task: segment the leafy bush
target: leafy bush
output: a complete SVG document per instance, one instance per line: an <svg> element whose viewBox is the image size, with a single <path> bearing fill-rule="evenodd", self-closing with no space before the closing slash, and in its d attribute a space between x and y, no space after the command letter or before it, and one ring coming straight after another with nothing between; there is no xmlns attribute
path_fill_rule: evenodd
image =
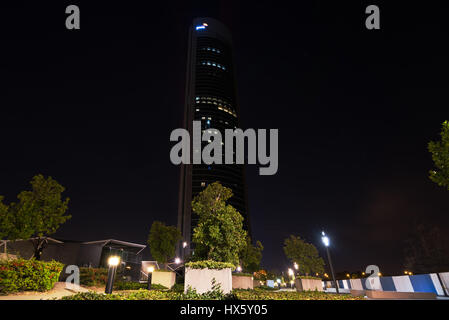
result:
<svg viewBox="0 0 449 320"><path fill-rule="evenodd" d="M108 269L104 268L89 268L81 267L80 270L80 283L81 285L90 286L100 287L105 286L107 281L108 275Z"/></svg>
<svg viewBox="0 0 449 320"><path fill-rule="evenodd" d="M15 260L0 260L0 293L2 294L14 292L31 290L36 291L47 291L52 289L57 281L64 265L55 261L48 262L40 261L33 259L28 260L24 259L17 259Z"/></svg>
<svg viewBox="0 0 449 320"><path fill-rule="evenodd" d="M199 261L194 261L186 263L185 266L194 269L206 269L204 268L213 269L220 269L231 268L232 270L236 267L231 263L225 262L219 262L211 260L203 260Z"/></svg>
<svg viewBox="0 0 449 320"><path fill-rule="evenodd" d="M261 290L276 291L280 289L272 287L271 287L264 285L265 286L260 286L255 288L254 290Z"/></svg>
<svg viewBox="0 0 449 320"><path fill-rule="evenodd" d="M213 290L207 293L199 294L192 289L185 294L169 290L168 291L154 290L149 291L141 289L141 290L130 292L124 292L109 294L91 292L81 293L75 295L63 297L62 300L230 300L228 299L237 300L364 300L364 297L353 297L348 294L332 294L321 292L316 292L312 291L306 292L301 292L281 291L273 292L261 290L233 290L231 294L222 294L220 290Z"/></svg>
<svg viewBox="0 0 449 320"><path fill-rule="evenodd" d="M302 279L307 279L318 280L322 280L322 278L311 276L300 276L297 278Z"/></svg>
<svg viewBox="0 0 449 320"><path fill-rule="evenodd" d="M249 290L239 289L233 291L237 299L242 300L364 300L364 297L354 297L348 294L331 294L322 292L314 291L301 292L287 291L279 291L257 290Z"/></svg>
<svg viewBox="0 0 449 320"><path fill-rule="evenodd" d="M253 274L249 273L232 273L232 276L242 276L249 277L253 277Z"/></svg>
<svg viewBox="0 0 449 320"><path fill-rule="evenodd" d="M115 281L114 284L114 289L117 290L135 290L144 289L147 287L147 283L142 283L130 281ZM152 285L152 287L155 287L157 285ZM162 288L157 288L160 289L164 289Z"/></svg>
<svg viewBox="0 0 449 320"><path fill-rule="evenodd" d="M151 289L158 290L167 290L168 288L160 284L152 284L151 287ZM146 285L147 287L147 284Z"/></svg>
<svg viewBox="0 0 449 320"><path fill-rule="evenodd" d="M184 292L184 284L182 283L176 283L171 289L171 291L178 292Z"/></svg>

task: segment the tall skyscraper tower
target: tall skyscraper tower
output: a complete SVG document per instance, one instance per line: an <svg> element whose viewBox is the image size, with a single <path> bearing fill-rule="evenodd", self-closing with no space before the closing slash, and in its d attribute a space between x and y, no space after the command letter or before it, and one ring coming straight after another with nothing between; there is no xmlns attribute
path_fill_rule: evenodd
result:
<svg viewBox="0 0 449 320"><path fill-rule="evenodd" d="M188 130L192 138L193 121L201 121L201 130L219 130L224 138L224 130L239 128L239 110L236 91L235 70L233 59L232 42L231 35L227 27L217 20L210 18L196 18L190 28L189 37L184 121L184 128ZM181 231L186 245L184 249L181 245L178 252L180 256L191 254L193 229L197 224L198 220L191 208L192 199L209 184L218 181L224 186L232 189L233 197L227 202L244 216L244 227L250 234L250 225L248 213L244 166L235 164L194 164L186 165L182 164L181 168L178 215L178 226ZM201 152L201 150L192 150L192 152Z"/></svg>

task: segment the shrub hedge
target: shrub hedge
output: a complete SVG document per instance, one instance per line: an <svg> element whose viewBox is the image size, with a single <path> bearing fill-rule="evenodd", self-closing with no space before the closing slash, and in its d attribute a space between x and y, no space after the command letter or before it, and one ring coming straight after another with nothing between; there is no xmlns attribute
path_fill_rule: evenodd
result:
<svg viewBox="0 0 449 320"><path fill-rule="evenodd" d="M80 270L80 283L81 285L90 286L94 286L98 287L105 286L107 281L108 273L108 269L104 268L91 268L81 267Z"/></svg>
<svg viewBox="0 0 449 320"><path fill-rule="evenodd" d="M249 277L253 277L253 274L249 273L232 273L232 276L240 276Z"/></svg>
<svg viewBox="0 0 449 320"><path fill-rule="evenodd" d="M0 260L0 293L3 294L22 291L47 291L52 289L57 281L63 268L63 264L55 261L48 262L40 261L33 259L28 260L19 258L21 259L9 260Z"/></svg>
<svg viewBox="0 0 449 320"><path fill-rule="evenodd" d="M194 261L186 263L185 266L194 269L206 269L204 268L213 269L220 269L231 268L231 270L235 269L235 266L231 263L223 262L219 262L211 260L202 260L200 261Z"/></svg>
<svg viewBox="0 0 449 320"><path fill-rule="evenodd" d="M82 293L61 298L64 300L364 300L364 297L353 297L348 294L332 294L320 292L290 292L286 291L280 292L273 292L262 290L233 290L231 294L225 295L221 293L213 291L203 294L199 294L193 291L188 291L186 294L170 290L166 291L158 290L141 290L130 292L131 291L109 294L96 293L92 292Z"/></svg>

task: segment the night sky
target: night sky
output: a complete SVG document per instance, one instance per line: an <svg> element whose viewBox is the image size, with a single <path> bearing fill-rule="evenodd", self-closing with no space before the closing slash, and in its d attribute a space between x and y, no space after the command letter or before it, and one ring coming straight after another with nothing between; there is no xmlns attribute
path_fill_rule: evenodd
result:
<svg viewBox="0 0 449 320"><path fill-rule="evenodd" d="M37 173L49 175L66 187L71 218L54 237L77 240L96 240L112 238L145 244L152 221L159 220L175 226L177 219L179 168L170 163L170 132L182 125L184 102L188 28L194 17L211 16L225 23L233 33L242 128L279 128L279 170L275 176L258 176L258 164L247 167L248 200L254 238L265 246L263 266L283 270L289 266L282 249L283 240L291 234L300 235L323 251L319 236L323 228L331 238L334 267L338 270L364 270L368 264L377 264L384 273L402 272L404 240L412 230L413 221L422 221L439 226L445 235L449 234L449 192L426 177L433 164L427 149L428 141L438 139L442 121L449 119L448 97L449 75L447 12L435 2L416 5L403 2L394 6L379 2L341 1L198 1L124 2L113 4L109 1L60 1L52 3L32 1L3 5L0 11L1 57L0 131L1 135L0 192L10 203ZM368 4L380 5L381 29L370 31L365 28L365 9ZM66 30L65 6L77 3L81 12L81 30Z"/></svg>

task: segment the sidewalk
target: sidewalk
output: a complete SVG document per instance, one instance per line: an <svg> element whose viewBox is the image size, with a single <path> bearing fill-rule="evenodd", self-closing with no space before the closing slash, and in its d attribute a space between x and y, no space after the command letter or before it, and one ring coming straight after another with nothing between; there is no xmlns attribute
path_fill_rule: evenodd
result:
<svg viewBox="0 0 449 320"><path fill-rule="evenodd" d="M74 288L74 290L66 288L66 282L57 282L52 290L45 292L38 292L34 291L17 293L4 296L0 296L0 300L38 300L57 299L61 298L65 296L73 295L80 292L88 292L88 289L82 287Z"/></svg>

